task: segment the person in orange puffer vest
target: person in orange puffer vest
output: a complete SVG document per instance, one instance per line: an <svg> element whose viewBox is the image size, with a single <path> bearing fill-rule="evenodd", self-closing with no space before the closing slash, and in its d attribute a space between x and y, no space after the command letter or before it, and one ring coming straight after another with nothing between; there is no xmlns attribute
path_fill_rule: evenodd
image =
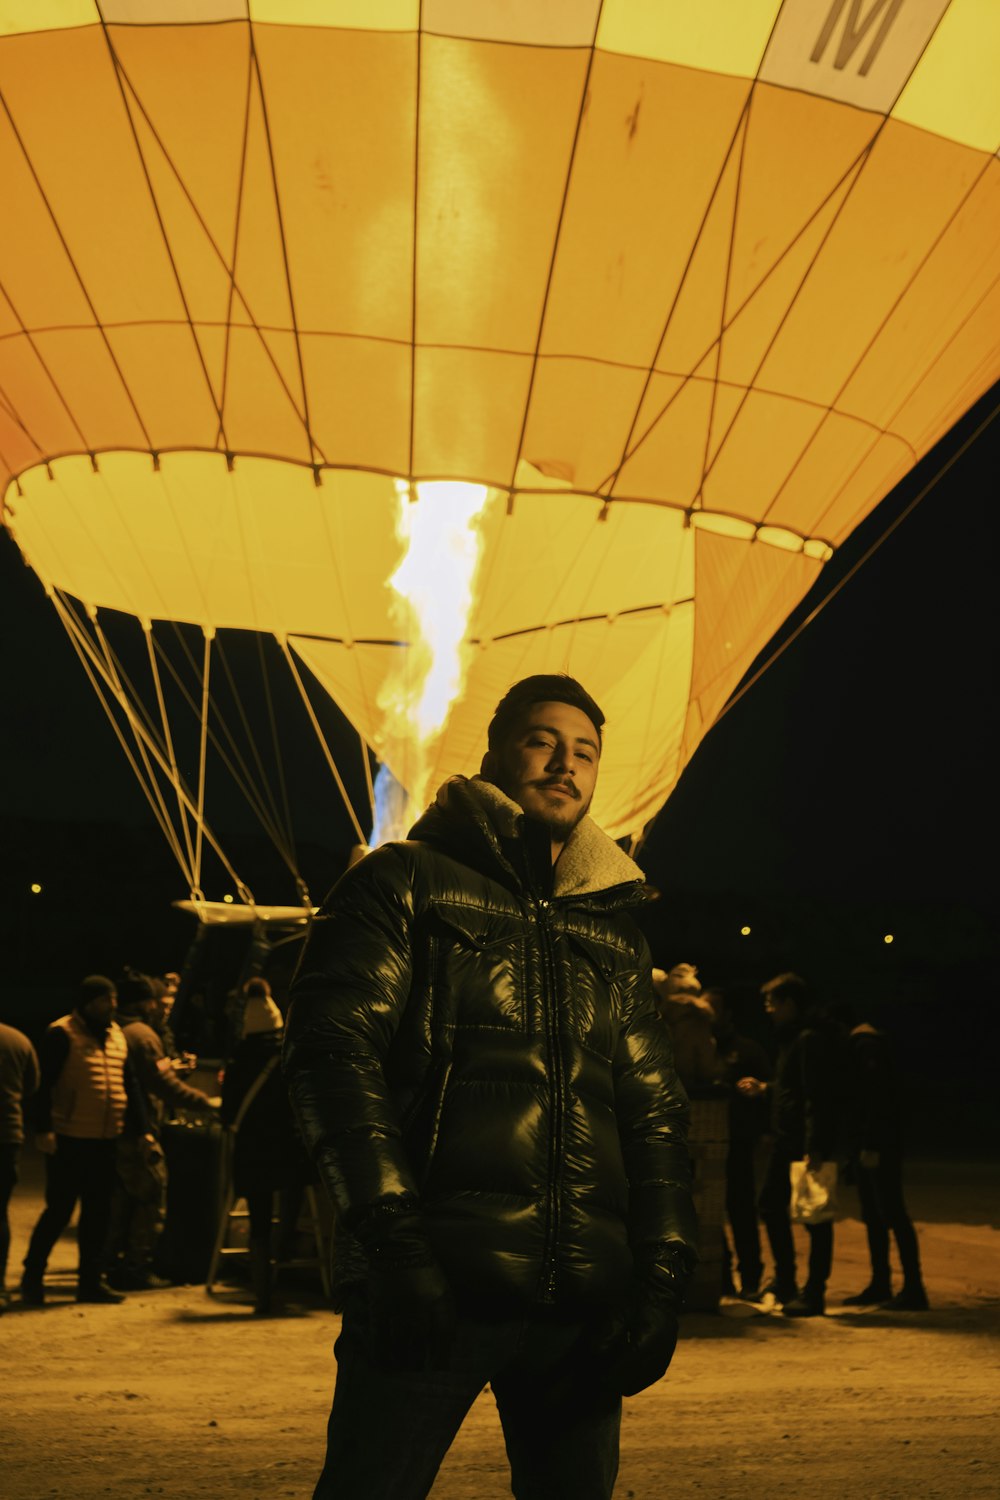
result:
<svg viewBox="0 0 1000 1500"><path fill-rule="evenodd" d="M32 1109L36 1146L46 1156L46 1205L32 1233L24 1263L20 1299L29 1306L40 1306L45 1302L44 1275L50 1252L80 1203L78 1231L79 1260L76 1301L116 1304L126 1299L108 1285L101 1272L116 1174L117 1145L128 1118L131 1127L152 1141L144 1100L133 1073L123 1032L114 1019L117 1002L115 983L101 974L84 978L74 1010L50 1024L39 1048L41 1080Z"/></svg>

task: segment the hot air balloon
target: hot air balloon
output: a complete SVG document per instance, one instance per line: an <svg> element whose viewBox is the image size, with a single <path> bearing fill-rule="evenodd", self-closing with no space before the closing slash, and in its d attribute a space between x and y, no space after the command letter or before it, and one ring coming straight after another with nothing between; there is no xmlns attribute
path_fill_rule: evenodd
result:
<svg viewBox="0 0 1000 1500"><path fill-rule="evenodd" d="M417 670L413 621L386 586L405 549L398 527L437 517L460 486L476 486L475 542L450 711L426 739L425 784L476 770L490 711L511 682L528 672L565 670L586 680L611 725L594 816L617 838L639 840L747 668L859 522L1000 375L1000 8L979 0L699 0L698 5L586 0L9 0L0 7L0 157L7 225L0 247L0 440L5 524L53 599L88 669L132 738L135 766L166 814L192 891L198 891L202 832L211 836L205 769L219 641L250 631L271 641L309 704L328 693L373 752L409 787L411 738L391 730L394 672ZM168 626L196 633L201 748L197 772L182 776L163 712L159 641ZM150 705L139 711L103 627L125 614L148 644ZM439 541L429 591L456 614ZM371 826L368 807L351 809L361 843Z"/></svg>

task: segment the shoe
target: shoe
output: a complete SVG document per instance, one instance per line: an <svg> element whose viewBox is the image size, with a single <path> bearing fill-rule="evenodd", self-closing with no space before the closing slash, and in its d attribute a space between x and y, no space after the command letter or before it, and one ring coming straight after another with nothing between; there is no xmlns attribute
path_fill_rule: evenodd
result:
<svg viewBox="0 0 1000 1500"><path fill-rule="evenodd" d="M911 1288L904 1288L886 1303L887 1310L902 1311L922 1311L929 1310L929 1304L925 1290L922 1286Z"/></svg>
<svg viewBox="0 0 1000 1500"><path fill-rule="evenodd" d="M825 1300L822 1294L816 1295L803 1292L803 1294L785 1303L782 1308L783 1315L789 1317L802 1317L823 1316L825 1312Z"/></svg>
<svg viewBox="0 0 1000 1500"><path fill-rule="evenodd" d="M39 1307L45 1305L45 1292L43 1282L41 1278L30 1277L26 1275L22 1279L19 1290L21 1303L28 1306Z"/></svg>
<svg viewBox="0 0 1000 1500"><path fill-rule="evenodd" d="M874 1305L889 1302L892 1297L891 1284L879 1284L872 1282L860 1292L842 1299L842 1306L861 1306Z"/></svg>
<svg viewBox="0 0 1000 1500"><path fill-rule="evenodd" d="M76 1295L77 1303L104 1304L110 1305L123 1303L126 1299L124 1295L116 1291L102 1278L95 1283L79 1286Z"/></svg>
<svg viewBox="0 0 1000 1500"><path fill-rule="evenodd" d="M798 1298L798 1288L794 1282L787 1282L774 1278L760 1289L759 1298L762 1300L768 1296L772 1296L777 1303L784 1305Z"/></svg>
<svg viewBox="0 0 1000 1500"><path fill-rule="evenodd" d="M749 1284L745 1283L741 1285L739 1295L741 1299L750 1302L758 1302L761 1298L762 1294L759 1284Z"/></svg>
<svg viewBox="0 0 1000 1500"><path fill-rule="evenodd" d="M5 1289L0 1289L0 1315L9 1310L11 1303L10 1293Z"/></svg>
<svg viewBox="0 0 1000 1500"><path fill-rule="evenodd" d="M143 1269L130 1269L119 1267L108 1272L106 1280L110 1287L120 1292L158 1290L174 1285L171 1281L160 1277L151 1270Z"/></svg>

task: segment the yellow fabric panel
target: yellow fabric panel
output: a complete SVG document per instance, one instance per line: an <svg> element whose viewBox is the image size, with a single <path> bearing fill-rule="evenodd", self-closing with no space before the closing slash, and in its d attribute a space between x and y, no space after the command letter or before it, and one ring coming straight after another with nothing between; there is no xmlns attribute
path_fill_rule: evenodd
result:
<svg viewBox="0 0 1000 1500"><path fill-rule="evenodd" d="M543 6L536 0L478 0L471 6L467 0L422 0L421 25L424 32L538 46L565 47L589 46L594 40L596 22L603 0L546 0Z"/></svg>
<svg viewBox="0 0 1000 1500"><path fill-rule="evenodd" d="M841 409L863 413L878 424L892 426L895 412L927 369L934 380L933 361L967 319L978 320L978 305L996 282L997 227L1000 223L1000 161L952 146L953 153L964 158L958 177L960 184L973 180L924 265L919 269L837 403ZM984 351L996 348L997 339L990 337L990 321L979 319ZM947 403L947 391L938 386L939 393ZM1000 356L992 367L1000 374Z"/></svg>
<svg viewBox="0 0 1000 1500"><path fill-rule="evenodd" d="M110 35L129 82L129 104L144 159L189 311L196 321L225 323L227 316L245 324L249 317L239 297L231 298L231 279L236 228L249 60L249 39L245 26L198 27L116 27ZM183 90L176 87L179 77L186 81Z"/></svg>
<svg viewBox="0 0 1000 1500"><path fill-rule="evenodd" d="M688 381L657 374L650 380L629 445L630 456L623 462L613 488L613 494L650 499L663 498L675 504L690 505L700 487L712 413L712 380L707 367L700 375Z"/></svg>
<svg viewBox="0 0 1000 1500"><path fill-rule="evenodd" d="M82 445L78 439L71 444L71 451L83 451L113 447L147 447L147 434L143 427L141 410L137 413L105 341L97 329L80 328L37 333L34 343L68 412L87 441ZM46 453L53 452L44 430L34 434Z"/></svg>
<svg viewBox="0 0 1000 1500"><path fill-rule="evenodd" d="M623 616L629 609L669 607L693 593L690 535L680 512L663 507L613 505L602 522L600 504L590 496L557 493L520 495L510 515L502 503L492 508L484 535L485 559L469 633L477 641L495 641L504 635L529 629L563 627L572 633L578 621L590 615Z"/></svg>
<svg viewBox="0 0 1000 1500"><path fill-rule="evenodd" d="M414 199L414 136L416 113L416 41L415 37L274 27L256 34L276 167L299 328L405 339L410 338ZM264 204L274 199L269 167L261 157L257 190ZM284 282L284 268L270 260L260 268L262 280Z"/></svg>
<svg viewBox="0 0 1000 1500"><path fill-rule="evenodd" d="M184 325L149 328L130 326L111 330L107 339L147 434L156 434L156 443L163 448L192 447L215 448L218 429L216 402L219 386L213 391L191 329ZM199 334L203 360L219 371L221 364L221 330L210 330ZM95 413L88 429L97 432L105 422L103 404ZM73 410L84 411L79 394L72 401ZM115 439L101 435L100 447L111 446ZM78 343L78 336L62 336L74 348ZM134 442L143 444L137 432Z"/></svg>
<svg viewBox="0 0 1000 1500"><path fill-rule="evenodd" d="M42 359L24 336L15 336L0 340L0 435L0 455L15 473L36 462L44 455L77 451L82 446L79 434L50 376L46 374Z"/></svg>
<svg viewBox="0 0 1000 1500"><path fill-rule="evenodd" d="M549 267L584 82L586 57L584 53L425 38L422 55L419 176L416 332L421 343L444 343L532 351L537 340Z"/></svg>
<svg viewBox="0 0 1000 1500"><path fill-rule="evenodd" d="M794 391L828 405L834 401L932 245L942 225L957 206L979 169L976 157L953 144L889 121L876 143L761 372L761 383L773 389Z"/></svg>
<svg viewBox="0 0 1000 1500"><path fill-rule="evenodd" d="M598 34L598 46L603 50L679 63L688 67L750 78L756 73L779 7L779 0L671 0L670 5L657 0L604 0Z"/></svg>
<svg viewBox="0 0 1000 1500"><path fill-rule="evenodd" d="M415 31L420 13L420 0L247 0L251 17L255 21L291 26L342 28L373 31Z"/></svg>
<svg viewBox="0 0 1000 1500"><path fill-rule="evenodd" d="M843 511L837 502L838 492L847 484L881 435L870 423L835 412L822 416L809 443L778 493L774 495L768 514L770 524L796 529L807 535L816 535L838 541L843 540ZM905 453L905 445L897 441L895 445L897 457ZM858 508L855 502L851 509L853 517ZM907 462L913 462L913 454L907 454ZM868 497L872 503L874 493Z"/></svg>
<svg viewBox="0 0 1000 1500"><path fill-rule="evenodd" d="M914 461L912 450L902 439L890 434L882 435L870 434L869 447L841 485L830 494L819 528L834 544L840 544L873 508L873 497L882 497L908 473Z"/></svg>
<svg viewBox="0 0 1000 1500"><path fill-rule="evenodd" d="M978 397L1000 378L1000 356L997 349L997 330L1000 326L1000 287L995 282L990 290L943 348L922 382L914 388L894 419L894 427L912 443L919 453L926 451Z"/></svg>
<svg viewBox="0 0 1000 1500"><path fill-rule="evenodd" d="M783 324L813 273L814 264L822 254L824 245L851 192L859 168L855 167L819 201L813 213L804 222L800 233L793 236L782 253L777 253L773 263L741 302L731 295L726 330L720 342L719 378L745 387L758 382L768 353L781 332ZM826 350L821 344L801 353L822 368Z"/></svg>
<svg viewBox="0 0 1000 1500"><path fill-rule="evenodd" d="M686 733L681 768L693 753L698 741L692 731L692 725L709 726L761 649L815 580L820 564L804 555L785 552L756 542L744 542L699 531L696 544L697 612L690 697L698 710Z"/></svg>
<svg viewBox="0 0 1000 1500"><path fill-rule="evenodd" d="M308 334L300 338L312 430L319 452L344 465L375 468L396 475L406 474L409 458L411 351L405 344Z"/></svg>
<svg viewBox="0 0 1000 1500"><path fill-rule="evenodd" d="M545 352L590 354L647 367L653 355L747 94L746 83L658 63L598 54L593 63L588 103L572 173L542 341Z"/></svg>
<svg viewBox="0 0 1000 1500"><path fill-rule="evenodd" d="M531 368L530 357L475 350L420 348L416 356L414 471L420 477L451 477L470 480L503 476L501 482L511 482L516 468L522 420L528 393Z"/></svg>
<svg viewBox="0 0 1000 1500"><path fill-rule="evenodd" d="M265 334L266 346L256 331L235 328L231 331L224 414L225 434L218 444L233 451L293 459L308 464L313 457L302 415L303 399L295 340L291 333L270 331Z"/></svg>
<svg viewBox="0 0 1000 1500"><path fill-rule="evenodd" d="M97 24L98 16L95 0L0 0L0 35L47 31Z"/></svg>
<svg viewBox="0 0 1000 1500"><path fill-rule="evenodd" d="M727 311L729 318L752 297L764 295L787 258L799 255L804 245L811 256L853 174L852 169L882 123L881 118L798 92L757 85L750 106L742 160L738 208L736 212Z"/></svg>
<svg viewBox="0 0 1000 1500"><path fill-rule="evenodd" d="M621 434L625 433L640 400L645 376L644 371L599 363L595 361L544 358L537 367L523 454L541 471L559 475L580 489L593 490L616 466L620 456ZM602 421L581 419L581 413L602 413Z"/></svg>
<svg viewBox="0 0 1000 1500"><path fill-rule="evenodd" d="M14 133L6 112L0 109L0 181L6 201L17 204L17 212L5 221L2 245L4 289L18 317L9 319L15 327L57 326L67 324L93 323L93 316L71 266L42 195L32 177L31 167ZM34 37L0 44L0 91L6 93L9 77L35 52Z"/></svg>
<svg viewBox="0 0 1000 1500"><path fill-rule="evenodd" d="M894 108L893 117L900 120L992 153L1000 146L1000 8L994 0L953 0Z"/></svg>
<svg viewBox="0 0 1000 1500"><path fill-rule="evenodd" d="M5 39L0 47L0 87L83 281L102 321L109 322L184 315L103 36L96 28Z"/></svg>
<svg viewBox="0 0 1000 1500"><path fill-rule="evenodd" d="M703 488L704 503L708 508L773 520L770 511L772 499L796 464L819 425L823 413L814 407L785 397L752 390L725 433L725 440L719 448ZM786 522L796 530L803 530L798 517Z"/></svg>

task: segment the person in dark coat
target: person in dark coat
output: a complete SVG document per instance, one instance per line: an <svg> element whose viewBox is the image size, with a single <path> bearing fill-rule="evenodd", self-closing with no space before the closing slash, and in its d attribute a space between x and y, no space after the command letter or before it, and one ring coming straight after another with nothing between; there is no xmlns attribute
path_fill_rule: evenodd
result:
<svg viewBox="0 0 1000 1500"><path fill-rule="evenodd" d="M739 1296L753 1301L760 1293L763 1270L757 1197L757 1158L768 1123L767 1097L750 1097L735 1086L739 1079L750 1075L766 1083L771 1078L771 1060L762 1043L740 1032L725 990L718 986L705 990L705 998L712 1011L720 1081L728 1093L726 1176L726 1209L739 1275ZM731 1267L728 1244L725 1258Z"/></svg>
<svg viewBox="0 0 1000 1500"><path fill-rule="evenodd" d="M25 1138L24 1113L25 1101L31 1098L39 1086L40 1076L37 1053L30 1039L18 1029L5 1024L0 1024L0 1313L6 1311L10 1301L6 1288L6 1275L10 1244L9 1202L17 1184L20 1154Z"/></svg>
<svg viewBox="0 0 1000 1500"><path fill-rule="evenodd" d="M245 1198L249 1219L249 1256L255 1313L264 1317L272 1311L277 1255L282 1258L295 1233L306 1186L317 1178L302 1143L291 1108L280 1064L284 1020L264 978L252 978L245 983L240 997L242 1004L241 1037L224 1069L221 1100L221 1122L234 1130L233 1159L233 1186L237 1196ZM274 1236L275 1198L278 1206L277 1242Z"/></svg>
<svg viewBox="0 0 1000 1500"><path fill-rule="evenodd" d="M469 1408L488 1383L498 1404L516 1494L608 1500L617 1474L622 1401L663 1376L676 1348L681 1300L698 1254L687 1138L688 1102L674 1067L669 1033L654 1008L649 949L628 911L646 899L643 872L587 815L601 757L603 714L577 681L548 674L516 683L496 707L480 776L448 780L406 841L384 844L345 872L314 922L291 994L283 1060L294 1107L337 1214L334 1244L357 1252L337 1269L344 1310L326 1460L313 1500L424 1497Z"/></svg>
<svg viewBox="0 0 1000 1500"><path fill-rule="evenodd" d="M108 1283L119 1291L154 1290L171 1284L153 1268L166 1217L169 1177L161 1132L168 1111L180 1108L211 1118L219 1102L183 1082L166 1054L157 1023L162 1013L158 980L128 968L118 984L118 1014L133 1071L144 1096L151 1141L126 1128L118 1140L116 1159L117 1173L105 1257Z"/></svg>
<svg viewBox="0 0 1000 1500"><path fill-rule="evenodd" d="M737 1089L751 1100L768 1094L771 1104L769 1158L759 1199L759 1209L774 1259L774 1278L771 1288L786 1317L821 1316L825 1311L825 1289L832 1265L833 1225L829 1222L807 1225L809 1252L807 1280L800 1295L797 1287L795 1251L790 1218L791 1162L804 1159L813 1172L838 1155L843 1083L834 1029L812 1002L806 982L797 974L786 971L761 986L764 1005L776 1028L778 1051L772 1083L748 1076L737 1081Z"/></svg>
<svg viewBox="0 0 1000 1500"><path fill-rule="evenodd" d="M846 1033L847 1079L846 1134L849 1172L856 1182L869 1248L871 1267L870 1282L859 1292L843 1299L848 1306L880 1304L898 1311L927 1311L929 1304L923 1281L918 1240L904 1200L902 1175L903 1149L900 1100L891 1050L887 1036L867 1021L861 1021L850 1002L838 1002L832 1013ZM902 1288L893 1296L890 1260L890 1233L895 1237L903 1278Z"/></svg>

